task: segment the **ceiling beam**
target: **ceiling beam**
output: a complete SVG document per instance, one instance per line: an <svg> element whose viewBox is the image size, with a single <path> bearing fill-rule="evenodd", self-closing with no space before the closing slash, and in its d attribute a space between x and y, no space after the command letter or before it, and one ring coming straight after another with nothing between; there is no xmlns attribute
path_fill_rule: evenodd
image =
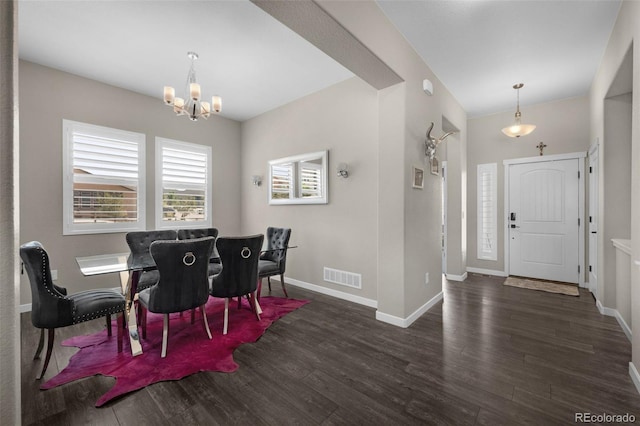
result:
<svg viewBox="0 0 640 426"><path fill-rule="evenodd" d="M404 81L400 76L315 2L311 0L284 1L280 0L250 0L256 5L308 41L373 87L380 90Z"/></svg>

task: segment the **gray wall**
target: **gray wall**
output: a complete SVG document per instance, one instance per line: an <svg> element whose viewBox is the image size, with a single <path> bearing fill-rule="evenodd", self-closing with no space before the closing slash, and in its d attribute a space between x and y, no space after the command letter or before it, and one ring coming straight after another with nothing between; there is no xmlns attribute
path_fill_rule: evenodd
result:
<svg viewBox="0 0 640 426"><path fill-rule="evenodd" d="M82 277L74 257L128 251L124 233L62 236L62 120L67 119L142 133L146 134L146 170L147 174L146 201L146 229L154 229L155 136L158 136L213 146L213 198L212 202L213 224L220 229L221 234L237 234L240 230L240 126L238 122L215 116L207 121L190 122L186 117L178 117L158 99L145 96L28 62L20 61L20 101L21 105L20 136L21 155L20 162L21 211L20 243L35 240L41 241L49 253L52 269L58 270L58 282L73 292L96 287L115 287L119 283L117 274L94 277ZM30 290L27 276L22 275L20 304L30 303Z"/></svg>
<svg viewBox="0 0 640 426"><path fill-rule="evenodd" d="M605 138L605 99L631 46L633 54L632 87L640 88L640 43L632 43L640 38L640 2L630 1L623 1L618 17L590 91L591 133L591 140L600 139L604 151L615 150L615 144ZM640 190L640 90L635 90L632 95L631 180L631 221L632 261L640 261ZM632 331L632 364L637 370L640 366L640 315L633 315L631 327ZM636 266L632 266L631 275L631 312L640 312L640 269ZM606 221L606 216L614 206L605 206L602 197L600 201L601 221ZM618 190L606 182L601 182L600 194ZM599 264L603 263L604 244L610 245L610 241L599 241ZM640 391L640 377L636 372L634 378ZM608 172L601 169L601 176ZM599 292L602 284L598 282ZM599 165L603 167L603 158Z"/></svg>
<svg viewBox="0 0 640 426"><path fill-rule="evenodd" d="M268 226L292 227L291 244L299 247L290 251L287 262L287 276L304 282L323 286L373 300L377 300L377 164L378 160L377 141L378 116L377 92L357 77L348 80L242 123L242 230L244 234L264 233ZM279 158L329 149L329 203L325 205L268 205L268 161ZM323 266L362 274L362 290L354 289L323 281ZM346 180L337 176L336 167L341 161L349 164L350 174ZM264 184L258 187L251 184L251 175L262 175Z"/></svg>
<svg viewBox="0 0 640 426"><path fill-rule="evenodd" d="M530 106L521 106L523 122L537 125L532 134L518 138L510 138L501 133L502 128L513 122L515 110L468 120L468 157L467 161L468 203L468 228L467 232L468 250L467 267L504 272L504 171L503 160L536 156L540 154L536 146L541 140L547 145L543 154L548 155L588 151L590 145L589 124L589 101L586 96ZM498 177L498 261L481 260L477 258L477 164L497 163Z"/></svg>
<svg viewBox="0 0 640 426"><path fill-rule="evenodd" d="M0 337L2 343L0 347L0 414L3 424L21 424L20 319L18 312L19 290L19 259L18 252L19 202L18 160L19 156L18 125L18 45L17 41L18 1L6 1L0 3L0 82L2 89L2 97L0 101L0 184L0 198L2 202L0 209Z"/></svg>

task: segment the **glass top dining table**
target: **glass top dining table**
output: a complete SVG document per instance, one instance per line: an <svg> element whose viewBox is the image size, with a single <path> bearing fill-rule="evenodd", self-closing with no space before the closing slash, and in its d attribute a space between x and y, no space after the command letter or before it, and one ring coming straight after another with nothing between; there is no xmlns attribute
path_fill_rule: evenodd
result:
<svg viewBox="0 0 640 426"><path fill-rule="evenodd" d="M108 254L76 257L76 261L81 271L84 276L93 276L112 273L120 273L121 289L126 301L125 319L129 333L132 355L136 356L143 353L139 338L135 309L133 309L133 304L137 288L138 281L141 273L145 271L156 269L156 265L150 257L143 259L137 263L129 262L129 253L116 253ZM218 256L217 250L214 245L214 258ZM261 253L278 250L283 249L276 249L274 250L262 250ZM257 305L258 313L262 313L259 305ZM296 246L292 246L287 248L296 248Z"/></svg>

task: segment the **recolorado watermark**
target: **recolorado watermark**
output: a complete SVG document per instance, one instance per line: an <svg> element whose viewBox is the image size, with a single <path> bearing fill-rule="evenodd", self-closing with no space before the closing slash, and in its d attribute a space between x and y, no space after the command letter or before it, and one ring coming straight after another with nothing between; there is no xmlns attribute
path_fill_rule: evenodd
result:
<svg viewBox="0 0 640 426"><path fill-rule="evenodd" d="M600 414L584 412L580 413L576 412L574 416L574 422L577 423L634 423L636 419L635 415L627 413L623 414L610 414L604 413Z"/></svg>

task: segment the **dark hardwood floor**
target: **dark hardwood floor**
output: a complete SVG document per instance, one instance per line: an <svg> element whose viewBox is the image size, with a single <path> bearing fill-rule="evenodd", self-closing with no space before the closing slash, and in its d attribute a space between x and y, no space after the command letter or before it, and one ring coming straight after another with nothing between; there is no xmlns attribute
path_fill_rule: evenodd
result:
<svg viewBox="0 0 640 426"><path fill-rule="evenodd" d="M574 423L574 412L618 414L632 413L640 422L640 397L627 373L632 347L614 318L600 315L589 292L581 290L580 298L502 286L503 279L471 274L464 283L446 282L444 302L437 305L405 330L374 320L376 310L289 286L290 297L311 299L311 303L275 322L257 343L243 345L233 355L240 368L234 373L199 373L179 381L158 383L113 401L102 408L93 407L97 398L111 387L115 379L97 376L41 392L34 378L42 362L31 360L37 344L38 333L31 325L28 312L22 316L22 405L24 425L118 425L343 424L408 425L412 424L563 425ZM104 323L98 320L58 330L57 345L45 379L55 375L78 349L59 346L64 337L100 330Z"/></svg>

